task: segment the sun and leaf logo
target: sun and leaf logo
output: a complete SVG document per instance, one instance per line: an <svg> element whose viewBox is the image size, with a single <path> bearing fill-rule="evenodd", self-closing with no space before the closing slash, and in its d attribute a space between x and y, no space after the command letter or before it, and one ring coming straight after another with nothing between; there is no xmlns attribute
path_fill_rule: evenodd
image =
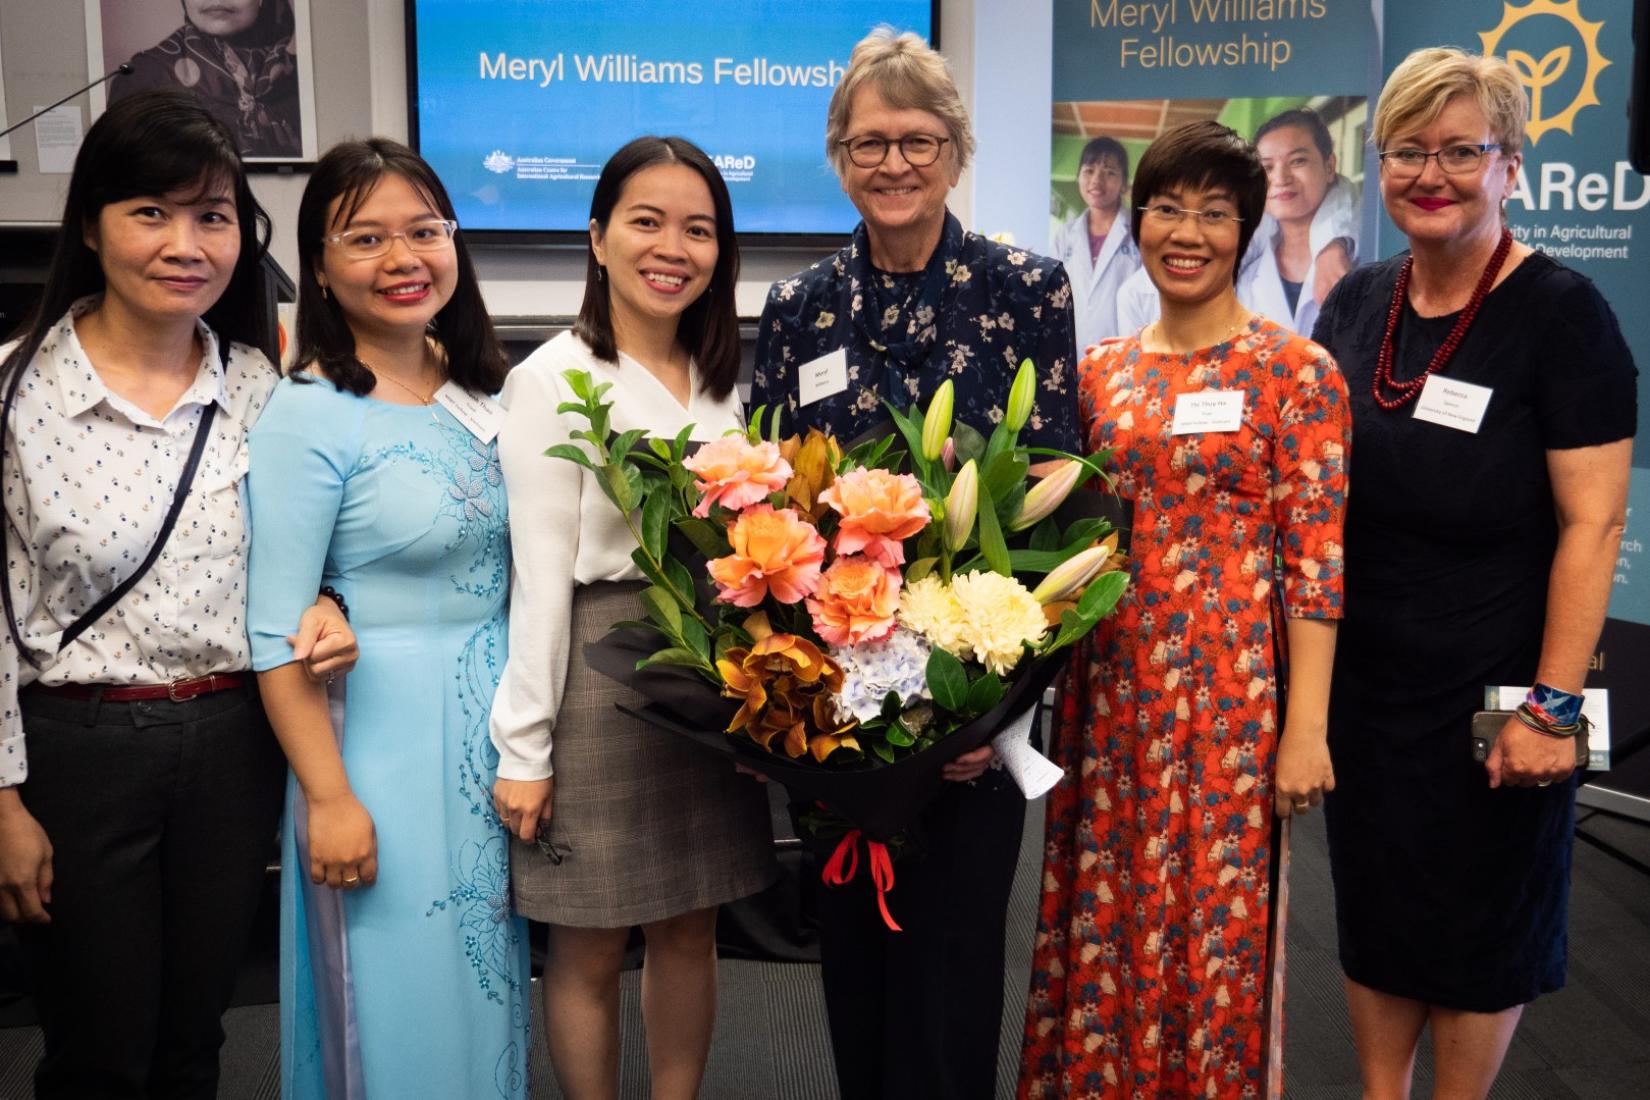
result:
<svg viewBox="0 0 1650 1100"><path fill-rule="evenodd" d="M1552 110L1547 93L1572 66L1576 46L1562 42L1539 57L1525 49L1507 48L1500 52L1530 93L1531 109L1525 133L1533 147L1546 134L1557 129L1572 134L1576 117L1585 107L1601 105L1596 90L1598 76L1612 63L1601 54L1598 43L1604 21L1590 22L1581 15L1580 0L1532 0L1521 6L1504 1L1502 19L1494 29L1479 34L1485 54L1496 54L1511 30L1530 19L1553 18L1568 24L1586 58L1586 68L1577 93L1563 109Z"/></svg>

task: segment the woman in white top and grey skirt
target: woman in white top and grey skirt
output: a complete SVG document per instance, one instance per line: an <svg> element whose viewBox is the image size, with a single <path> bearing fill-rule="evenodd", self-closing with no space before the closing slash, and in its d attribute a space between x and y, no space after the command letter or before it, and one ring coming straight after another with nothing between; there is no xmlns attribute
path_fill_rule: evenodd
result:
<svg viewBox="0 0 1650 1100"><path fill-rule="evenodd" d="M613 704L636 696L584 666L582 648L620 620L639 618L640 574L630 559L635 544L626 524L588 471L544 452L587 425L556 408L576 398L562 373L576 368L607 384L614 432L638 428L667 440L692 423L694 440L709 441L742 425L735 386L740 352L733 293L738 266L730 199L720 175L702 151L680 138L645 137L624 146L605 165L593 197L586 290L578 322L511 371L501 398L508 411L498 442L509 501L513 561L508 658L494 702L491 731L500 756L494 804L513 834L512 877L517 912L551 925L544 979L547 1036L552 1065L564 1093L580 1099L616 1097L618 1076L618 975L630 926L641 925L647 942L641 993L653 1096L692 1098L703 1074L714 1015L716 906L760 891L777 876L765 790L693 744L624 715Z"/></svg>

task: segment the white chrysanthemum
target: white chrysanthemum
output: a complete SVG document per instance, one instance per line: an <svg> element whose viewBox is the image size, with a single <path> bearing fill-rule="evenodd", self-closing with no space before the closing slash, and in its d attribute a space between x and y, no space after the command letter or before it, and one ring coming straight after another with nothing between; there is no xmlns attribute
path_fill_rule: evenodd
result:
<svg viewBox="0 0 1650 1100"><path fill-rule="evenodd" d="M843 670L845 681L835 700L838 719L845 720L850 716L864 723L879 717L884 699L891 690L899 696L902 708L931 697L926 680L926 665L931 651L928 643L916 633L896 626L885 639L830 649L830 654Z"/></svg>
<svg viewBox="0 0 1650 1100"><path fill-rule="evenodd" d="M973 651L975 659L997 674L1005 675L1013 669L1021 658L1025 643L1040 640L1047 628L1047 622L1041 606L1019 580L996 573L983 571L955 576L951 586L952 595L961 609L963 622L962 638Z"/></svg>
<svg viewBox="0 0 1650 1100"><path fill-rule="evenodd" d="M972 659L972 649L963 638L964 624L962 609L952 592L938 577L930 575L903 587L900 597L899 624L922 635L929 643L943 649L962 660Z"/></svg>

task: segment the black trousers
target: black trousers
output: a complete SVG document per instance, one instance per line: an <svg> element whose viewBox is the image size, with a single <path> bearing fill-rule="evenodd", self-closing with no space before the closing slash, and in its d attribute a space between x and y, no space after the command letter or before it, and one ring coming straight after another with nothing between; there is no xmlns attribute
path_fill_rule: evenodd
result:
<svg viewBox="0 0 1650 1100"><path fill-rule="evenodd" d="M891 932L883 924L863 850L857 875L847 886L818 888L822 975L840 1094L846 1100L989 1100L994 1096L1004 991L1005 921L1025 819L1025 800L1007 774L992 769L973 785L950 783L917 823L915 847L895 861L895 886L888 896L891 913L905 931Z"/></svg>
<svg viewBox="0 0 1650 1100"><path fill-rule="evenodd" d="M49 925L19 927L20 937L31 968L46 1049L34 1080L38 1100L213 1099L217 1093L221 1019L233 991L277 828L284 778L282 756L253 690L233 689L178 703L74 701L27 689L21 699L31 771L20 796L46 832L54 851Z"/></svg>

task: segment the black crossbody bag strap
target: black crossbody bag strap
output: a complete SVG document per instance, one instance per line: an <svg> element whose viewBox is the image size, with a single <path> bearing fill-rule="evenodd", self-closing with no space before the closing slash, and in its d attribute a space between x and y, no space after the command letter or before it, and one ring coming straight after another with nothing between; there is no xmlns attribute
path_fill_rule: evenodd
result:
<svg viewBox="0 0 1650 1100"><path fill-rule="evenodd" d="M89 610L63 631L57 649L60 653L84 632L112 609L151 568L160 555L172 531L191 487L217 411L216 403L209 403L205 408L168 512L154 542L142 563L118 585L103 597Z"/></svg>
<svg viewBox="0 0 1650 1100"><path fill-rule="evenodd" d="M214 401L205 406L167 514L147 555L138 567L62 633L56 651L60 653L106 614L146 575L160 555L173 530L193 482L216 416L217 406ZM13 641L21 657L33 665L39 665L23 642L12 604L9 581L9 559L0 554L7 575L0 577L0 595ZM10 381L0 415L0 426L8 422L22 373L29 364L20 365ZM220 364L227 371L230 352L230 340L219 337ZM4 430L0 428L0 451L3 451Z"/></svg>

